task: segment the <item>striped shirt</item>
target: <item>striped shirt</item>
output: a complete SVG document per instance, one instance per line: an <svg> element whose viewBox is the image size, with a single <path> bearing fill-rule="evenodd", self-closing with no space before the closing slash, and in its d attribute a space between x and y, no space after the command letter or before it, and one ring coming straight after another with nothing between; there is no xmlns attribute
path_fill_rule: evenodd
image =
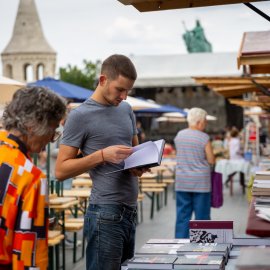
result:
<svg viewBox="0 0 270 270"><path fill-rule="evenodd" d="M175 187L176 191L201 192L211 192L210 169L210 165L206 159L205 146L209 140L209 136L205 133L199 130L187 129L183 130L179 131L174 140L175 145L177 154L176 176Z"/></svg>

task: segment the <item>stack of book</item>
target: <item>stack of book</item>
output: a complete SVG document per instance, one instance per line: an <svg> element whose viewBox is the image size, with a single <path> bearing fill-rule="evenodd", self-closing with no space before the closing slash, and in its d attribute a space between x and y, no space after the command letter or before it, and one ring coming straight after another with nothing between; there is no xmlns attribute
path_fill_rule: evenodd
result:
<svg viewBox="0 0 270 270"><path fill-rule="evenodd" d="M256 197L257 196L270 196L270 171L258 171L255 176L252 188L252 195Z"/></svg>
<svg viewBox="0 0 270 270"><path fill-rule="evenodd" d="M159 244L144 244L135 255L132 259L128 260L122 267L122 270L139 269L219 269L223 270L225 265L228 260L231 244L213 243L188 243L183 239L162 240L166 242L179 242L176 244L161 244L162 239L156 240L153 239L149 242L159 242Z"/></svg>
<svg viewBox="0 0 270 270"><path fill-rule="evenodd" d="M137 252L138 255L162 255L177 254L177 250L182 246L185 244L144 244Z"/></svg>
<svg viewBox="0 0 270 270"><path fill-rule="evenodd" d="M268 237L258 237L250 235L244 234L237 234L239 235L235 235L233 239L233 248L244 248L248 246L270 246L270 238Z"/></svg>
<svg viewBox="0 0 270 270"><path fill-rule="evenodd" d="M178 256L189 255L206 255L206 254L210 256L223 256L224 258L225 263L227 263L229 256L230 251L232 247L232 244L228 243L188 243L178 248L177 253Z"/></svg>
<svg viewBox="0 0 270 270"><path fill-rule="evenodd" d="M190 239L149 239L138 251L133 258L122 264L121 270L150 269L213 269L224 270L226 265L226 269L236 269L236 264L239 270L245 269L261 269L258 265L247 268L244 267L247 260L249 265L252 261L256 261L259 256L257 256L257 252L261 252L264 254L270 251L270 238L253 236L245 234L234 235L231 243L190 243ZM270 265L270 253L267 258L265 255L262 264L266 264ZM247 255L247 252L241 255L246 248L253 251ZM242 257L244 256L248 256L248 260ZM270 268L262 268L265 269L270 269ZM253 252L254 248L256 252Z"/></svg>
<svg viewBox="0 0 270 270"><path fill-rule="evenodd" d="M177 260L177 256L168 256L164 255L154 256L142 256L136 255L131 259L127 261L127 268L125 269L174 269L173 266L174 262Z"/></svg>
<svg viewBox="0 0 270 270"><path fill-rule="evenodd" d="M258 171L255 176L252 188L252 194L255 198L253 202L255 208L256 216L269 222L270 222L270 171Z"/></svg>
<svg viewBox="0 0 270 270"><path fill-rule="evenodd" d="M188 243L191 241L187 238L172 238L168 239L163 238L155 239L157 238L152 238L147 241L147 244L181 244Z"/></svg>
<svg viewBox="0 0 270 270"><path fill-rule="evenodd" d="M127 262L125 268L122 267L122 269L130 270L133 269L180 269L184 270L189 269L210 269L225 270L224 257L219 255L213 256L208 255L210 254L192 254L194 255L172 256L166 256L162 255L158 256L141 256L137 255L128 261Z"/></svg>
<svg viewBox="0 0 270 270"><path fill-rule="evenodd" d="M212 256L208 254L199 254L195 255L185 255L179 256L173 265L175 267L172 269L183 269L181 270L190 269L216 269L221 270L225 269L225 265L224 258L223 256L216 255Z"/></svg>

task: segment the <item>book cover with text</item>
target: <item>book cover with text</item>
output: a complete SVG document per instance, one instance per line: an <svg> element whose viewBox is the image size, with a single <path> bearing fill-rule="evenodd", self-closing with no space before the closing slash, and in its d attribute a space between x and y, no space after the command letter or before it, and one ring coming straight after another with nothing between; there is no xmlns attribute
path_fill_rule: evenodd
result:
<svg viewBox="0 0 270 270"><path fill-rule="evenodd" d="M232 243L233 235L233 221L226 221L206 220L190 220L189 226L190 242L193 243Z"/></svg>

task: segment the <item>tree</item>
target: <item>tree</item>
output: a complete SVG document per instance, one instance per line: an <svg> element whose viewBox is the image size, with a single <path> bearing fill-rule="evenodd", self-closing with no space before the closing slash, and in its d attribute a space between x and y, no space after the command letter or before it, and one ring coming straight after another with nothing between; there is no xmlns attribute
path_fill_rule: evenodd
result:
<svg viewBox="0 0 270 270"><path fill-rule="evenodd" d="M73 66L69 64L68 65L68 66L64 68L62 67L59 68L60 79L66 82L70 83L89 89L93 90L95 87L96 79L98 68L99 61L97 61L95 65L92 61L83 60L84 67L81 69L76 66L77 65Z"/></svg>

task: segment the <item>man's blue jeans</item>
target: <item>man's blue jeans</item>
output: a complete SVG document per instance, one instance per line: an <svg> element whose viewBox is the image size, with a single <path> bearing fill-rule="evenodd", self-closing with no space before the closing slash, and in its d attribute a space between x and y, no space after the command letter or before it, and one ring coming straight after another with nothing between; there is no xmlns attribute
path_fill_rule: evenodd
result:
<svg viewBox="0 0 270 270"><path fill-rule="evenodd" d="M124 204L116 205L96 205L90 204L88 207L84 222L84 234L87 240L86 257L86 270L117 270L121 269L121 264L127 259L134 257L137 209Z"/></svg>
<svg viewBox="0 0 270 270"><path fill-rule="evenodd" d="M188 192L176 191L176 219L175 234L175 238L189 238L189 222L192 217L193 210L195 214L195 220L210 220L211 198L211 192L204 193L200 192Z"/></svg>

